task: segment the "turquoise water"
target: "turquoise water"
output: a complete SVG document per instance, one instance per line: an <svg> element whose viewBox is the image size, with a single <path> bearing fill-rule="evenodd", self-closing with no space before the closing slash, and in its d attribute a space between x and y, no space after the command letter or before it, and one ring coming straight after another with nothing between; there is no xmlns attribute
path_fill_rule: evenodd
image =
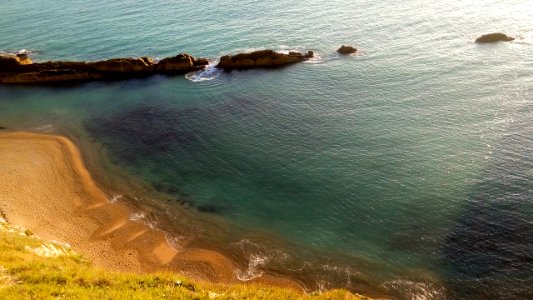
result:
<svg viewBox="0 0 533 300"><path fill-rule="evenodd" d="M265 272L290 275L304 282L308 290L338 287L401 299L486 298L526 299L533 297L533 96L533 4L529 1L380 1L280 1L273 3L262 1L173 2L153 1L21 1L0 4L0 51L30 50L34 60L62 59L85 60L147 55L160 58L183 52L215 59L223 54L260 49L316 51L318 59L279 70L259 70L225 73L210 67L207 71L182 77L156 76L140 80L88 84L67 88L27 87L0 87L0 126L15 129L65 133L129 174L109 195L122 195L146 213L145 217L167 231L176 247L198 245L222 251L240 263L236 276L246 281ZM478 35L501 30L518 38L514 42L485 45L472 43ZM361 51L354 57L339 57L334 50L343 44L354 44ZM126 189L128 180L144 182L144 191Z"/></svg>

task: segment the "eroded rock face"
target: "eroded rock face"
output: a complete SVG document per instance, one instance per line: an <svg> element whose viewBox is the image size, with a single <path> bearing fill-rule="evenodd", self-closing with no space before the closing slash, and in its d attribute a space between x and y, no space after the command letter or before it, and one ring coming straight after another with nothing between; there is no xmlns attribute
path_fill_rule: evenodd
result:
<svg viewBox="0 0 533 300"><path fill-rule="evenodd" d="M87 66L97 72L102 72L125 73L146 72L150 72L154 64L153 61L142 59L144 58L117 58L103 61L99 61L87 64Z"/></svg>
<svg viewBox="0 0 533 300"><path fill-rule="evenodd" d="M337 50L338 53L346 55L348 54L352 54L356 52L357 50L357 49L351 46L347 46L343 45Z"/></svg>
<svg viewBox="0 0 533 300"><path fill-rule="evenodd" d="M209 64L208 60L204 58L199 58L197 59L192 56L185 53L183 53L176 56L163 59L155 66L156 70L165 73L171 73L183 71L188 70L200 69Z"/></svg>
<svg viewBox="0 0 533 300"><path fill-rule="evenodd" d="M30 83L77 82L96 80L107 80L122 79L145 76L161 73L168 74L183 74L203 68L209 63L207 59L197 59L187 54L180 54L174 57L166 58L158 62L149 57L133 58L119 58L93 62L81 62L55 61L39 63L32 63L31 59L26 55L22 54L15 55L7 54L0 54L0 83L17 83L21 84Z"/></svg>
<svg viewBox="0 0 533 300"><path fill-rule="evenodd" d="M194 65L194 59L192 56L185 54L180 54L176 56L163 59L157 64L157 69L163 71L172 71L180 69L188 69L193 67Z"/></svg>
<svg viewBox="0 0 533 300"><path fill-rule="evenodd" d="M30 58L27 55L23 54L18 54L16 55L0 53L0 72L10 71L12 70L14 71L19 69L19 66L24 65L31 64L32 62Z"/></svg>
<svg viewBox="0 0 533 300"><path fill-rule="evenodd" d="M512 41L516 38L508 36L502 33L489 33L491 34L486 34L481 36L474 41L477 43L492 43L502 41Z"/></svg>
<svg viewBox="0 0 533 300"><path fill-rule="evenodd" d="M227 55L221 57L217 67L227 70L238 69L263 68L273 68L304 61L313 58L314 54L311 50L306 54L295 52L289 52L288 54L280 53L270 50L262 50L249 53L243 53L231 56Z"/></svg>
<svg viewBox="0 0 533 300"><path fill-rule="evenodd" d="M27 54L23 53L17 53L16 56L21 64L26 65L24 64L29 64L33 63L31 59Z"/></svg>

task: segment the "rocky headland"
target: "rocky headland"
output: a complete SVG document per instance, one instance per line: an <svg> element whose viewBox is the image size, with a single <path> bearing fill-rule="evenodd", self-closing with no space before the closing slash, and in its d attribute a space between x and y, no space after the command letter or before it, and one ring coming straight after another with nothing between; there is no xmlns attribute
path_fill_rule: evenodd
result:
<svg viewBox="0 0 533 300"><path fill-rule="evenodd" d="M148 57L134 58L118 58L93 62L75 61L53 61L38 63L33 63L30 57L24 54L0 54L0 83L15 84L50 83L63 82L81 82L97 80L114 80L140 77L144 77L156 74L165 74L170 75L183 74L204 68L209 63L207 59L201 58L195 58L187 54L183 53L176 56L165 58L157 62L152 58Z"/></svg>

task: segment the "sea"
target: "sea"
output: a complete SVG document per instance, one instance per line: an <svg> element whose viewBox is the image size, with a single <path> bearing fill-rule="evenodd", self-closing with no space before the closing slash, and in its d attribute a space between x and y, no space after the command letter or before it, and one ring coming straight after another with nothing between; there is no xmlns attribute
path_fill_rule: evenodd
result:
<svg viewBox="0 0 533 300"><path fill-rule="evenodd" d="M159 59L183 52L212 60L205 70L174 77L157 75L147 78L66 86L0 86L0 128L67 135L81 148L87 164L112 201L125 203L134 209L131 218L164 231L174 248L200 247L220 251L236 262L235 276L244 282L268 274L291 277L302 283L308 293L337 287L373 296L395 299L533 299L533 2L529 0L445 0L441 1L295 0L261 1L63 0L0 0L0 52L28 53L34 61L63 60L92 61L120 57L150 56ZM314 50L315 59L278 69L223 72L215 67L219 56L269 48L281 52ZM473 43L478 36L499 31L517 38L513 41L490 44ZM355 55L341 56L335 50L342 45L354 45L358 50Z"/></svg>

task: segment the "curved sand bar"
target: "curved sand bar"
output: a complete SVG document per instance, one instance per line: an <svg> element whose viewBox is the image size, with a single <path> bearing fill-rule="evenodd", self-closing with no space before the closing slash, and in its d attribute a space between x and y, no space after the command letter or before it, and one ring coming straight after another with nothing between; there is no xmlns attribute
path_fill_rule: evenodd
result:
<svg viewBox="0 0 533 300"><path fill-rule="evenodd" d="M66 137L22 132L2 132L0 138L0 210L9 222L28 228L43 238L68 243L78 252L84 255L97 265L108 269L135 272L175 271L196 279L230 284L239 282L235 275L235 265L230 259L215 251L203 249L185 249L179 252L168 245L164 233L153 229L143 223L129 220L130 210L124 204L107 202L107 196L98 186L85 166L80 152L74 144ZM267 275L248 282L301 289L300 285L291 279Z"/></svg>

